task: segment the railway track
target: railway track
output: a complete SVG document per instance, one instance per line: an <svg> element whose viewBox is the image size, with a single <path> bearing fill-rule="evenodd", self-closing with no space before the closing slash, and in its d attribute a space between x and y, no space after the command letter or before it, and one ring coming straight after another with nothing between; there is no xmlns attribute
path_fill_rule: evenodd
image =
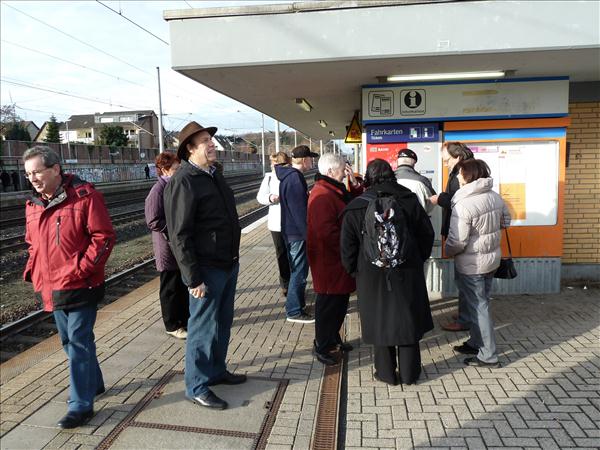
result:
<svg viewBox="0 0 600 450"><path fill-rule="evenodd" d="M115 207L143 202L152 186L148 186L140 189L133 189L122 192L110 192L104 193L106 204L109 209ZM2 208L2 219L0 219L0 230L24 225L24 202L22 205L5 207ZM253 185L257 183L260 187L261 176L257 174L242 175L226 177L230 186L235 190L238 186L243 190L250 190ZM1 249L5 248L2 245Z"/></svg>
<svg viewBox="0 0 600 450"><path fill-rule="evenodd" d="M21 250L27 247L24 234L4 238L0 238L0 251L3 253ZM241 180L231 185L235 195L237 196L257 191L260 186L261 180L253 179L247 182L247 176ZM142 219L144 218L144 208L131 211L120 213L111 214L111 219L114 226ZM137 203L143 203L148 192L144 190L144 197L114 201L106 204L108 207L112 207L125 205L129 205ZM4 223L17 219L7 219L0 222L0 230ZM21 217L21 226L25 220Z"/></svg>
<svg viewBox="0 0 600 450"><path fill-rule="evenodd" d="M51 313L39 310L29 313L27 316L5 325L0 328L0 341L4 350L0 353L0 359L4 362L17 354L49 337L55 330ZM115 300L145 283L156 277L156 272L154 264L154 257L122 271L112 275L106 279L106 295L104 304L110 303L111 299ZM264 206L240 217L240 225L244 228L267 214L268 207ZM42 332L30 331L37 327L45 331ZM127 286L119 286L127 280ZM8 345L13 351L5 350Z"/></svg>

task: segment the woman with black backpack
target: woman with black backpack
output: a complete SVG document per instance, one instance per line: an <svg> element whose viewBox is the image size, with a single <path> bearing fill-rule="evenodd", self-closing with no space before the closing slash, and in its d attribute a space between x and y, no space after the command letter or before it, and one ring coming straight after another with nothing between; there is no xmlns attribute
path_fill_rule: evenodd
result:
<svg viewBox="0 0 600 450"><path fill-rule="evenodd" d="M414 193L397 183L395 175L389 163L379 158L370 162L366 169L365 182L366 192L348 204L344 212L341 239L341 257L345 270L356 278L358 302L363 341L374 346L375 378L392 385L415 383L421 372L421 363L419 343L425 333L433 329L433 325L423 268L424 261L429 258L433 243L434 233L430 220Z"/></svg>

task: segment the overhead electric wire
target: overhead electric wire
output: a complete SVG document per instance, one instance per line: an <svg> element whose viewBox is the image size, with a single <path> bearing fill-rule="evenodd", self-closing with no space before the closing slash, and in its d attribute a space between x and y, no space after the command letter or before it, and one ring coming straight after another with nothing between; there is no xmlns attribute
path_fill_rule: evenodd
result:
<svg viewBox="0 0 600 450"><path fill-rule="evenodd" d="M84 65L67 60L60 57L43 52L39 50L34 49L3 39L2 38L2 42L19 47L23 49L43 55L54 59L86 69L91 71L96 72L109 77L145 88L149 89L148 87L136 82L125 79L93 68L88 67Z"/></svg>
<svg viewBox="0 0 600 450"><path fill-rule="evenodd" d="M80 39L65 32L35 17L28 14L13 6L3 2L4 5L52 29L91 48L104 54L116 60L148 75L152 75L147 71L113 55Z"/></svg>
<svg viewBox="0 0 600 450"><path fill-rule="evenodd" d="M113 9L99 0L96 0L96 2L113 12L142 30L151 35L162 42L168 46L171 45L166 41L164 40L145 28L138 24L134 21L130 19L125 16L119 11L117 11Z"/></svg>
<svg viewBox="0 0 600 450"><path fill-rule="evenodd" d="M71 116L70 114L62 113L58 113L51 111L41 110L21 107L15 104L15 108L26 111L39 112L50 114L56 116L70 117Z"/></svg>
<svg viewBox="0 0 600 450"><path fill-rule="evenodd" d="M57 94L89 101L99 103L135 110L150 110L153 108L142 108L131 106L123 105L115 103L101 99L91 97L87 97L80 95L67 92L60 91L50 88L37 86L21 81L23 80L12 81L2 77L1 81L10 84L29 88Z"/></svg>
<svg viewBox="0 0 600 450"><path fill-rule="evenodd" d="M48 27L78 42L128 66L140 71L149 76L153 77L155 75L122 59L107 52L72 35L65 32L56 27L47 23L42 20L30 15L7 3L3 2L3 4L27 17ZM105 104L131 108L127 106L117 105L111 102L106 102L65 93L48 89L36 88L32 86L25 86L23 87L28 87L54 93L61 95L65 95ZM188 94L196 95L198 93L182 88L181 86L169 83L166 84ZM173 96L185 100L192 101L191 99L187 99L174 94L168 94L169 96ZM226 106L226 104L216 100L215 103L219 106ZM127 80L121 79L124 81L129 81ZM115 11L117 14L122 15ZM13 82L12 84L18 85Z"/></svg>

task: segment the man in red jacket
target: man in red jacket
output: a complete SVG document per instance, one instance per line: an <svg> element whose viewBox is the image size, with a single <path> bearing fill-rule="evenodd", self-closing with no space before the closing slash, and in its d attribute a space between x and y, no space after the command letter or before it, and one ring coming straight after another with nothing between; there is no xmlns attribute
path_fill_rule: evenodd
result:
<svg viewBox="0 0 600 450"><path fill-rule="evenodd" d="M24 274L24 279L33 283L36 298L42 302L45 311L52 311L63 346L69 360L70 382L68 413L57 423L60 428L75 428L87 422L93 415L94 396L104 392L105 388L97 357L93 331L98 303L104 296L104 267L115 242L115 234L102 195L90 184L73 175L63 174L58 155L47 146L34 146L23 154L25 173L35 191L26 204L26 238L29 255Z"/></svg>
<svg viewBox="0 0 600 450"><path fill-rule="evenodd" d="M318 361L326 365L332 365L338 363L330 352L338 347L343 351L350 351L353 346L342 342L339 333L346 314L350 293L356 290L355 280L345 270L342 265L340 251L340 241L342 214L346 205L353 197L362 193L362 189L352 173L351 168L347 166L342 156L331 153L326 153L320 157L318 164L319 173L315 176L315 183L308 200L307 226L307 247L308 259L313 281L313 288L316 293L315 308L315 338L313 351ZM351 183L349 193L342 181L346 175Z"/></svg>

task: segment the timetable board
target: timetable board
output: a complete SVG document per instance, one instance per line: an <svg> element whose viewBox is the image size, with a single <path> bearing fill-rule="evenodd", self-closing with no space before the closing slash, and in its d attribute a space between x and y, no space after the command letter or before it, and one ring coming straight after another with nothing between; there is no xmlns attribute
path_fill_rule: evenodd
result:
<svg viewBox="0 0 600 450"><path fill-rule="evenodd" d="M555 141L524 141L520 142L469 142L468 146L473 151L475 158L482 159L489 165L494 182L493 189L501 195L508 207L512 217L511 226L534 226L557 225L558 199L559 158L559 143Z"/></svg>

